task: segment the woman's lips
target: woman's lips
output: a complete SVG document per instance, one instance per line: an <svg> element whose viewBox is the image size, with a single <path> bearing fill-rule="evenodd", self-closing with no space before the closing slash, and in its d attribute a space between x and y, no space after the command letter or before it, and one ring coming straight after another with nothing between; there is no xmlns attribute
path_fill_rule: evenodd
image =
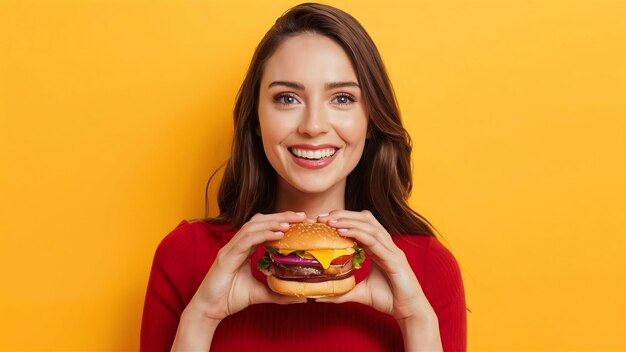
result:
<svg viewBox="0 0 626 352"><path fill-rule="evenodd" d="M324 145L315 147L293 146L288 149L295 163L303 168L312 169L317 169L325 167L332 162L339 151L339 149L333 146Z"/></svg>

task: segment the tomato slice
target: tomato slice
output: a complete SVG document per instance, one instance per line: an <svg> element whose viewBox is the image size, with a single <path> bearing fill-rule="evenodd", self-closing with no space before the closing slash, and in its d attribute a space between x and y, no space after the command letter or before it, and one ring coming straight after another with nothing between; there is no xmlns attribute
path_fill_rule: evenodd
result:
<svg viewBox="0 0 626 352"><path fill-rule="evenodd" d="M351 254L347 255L346 255L338 257L331 261L331 265L343 265L350 261L352 259L353 255Z"/></svg>

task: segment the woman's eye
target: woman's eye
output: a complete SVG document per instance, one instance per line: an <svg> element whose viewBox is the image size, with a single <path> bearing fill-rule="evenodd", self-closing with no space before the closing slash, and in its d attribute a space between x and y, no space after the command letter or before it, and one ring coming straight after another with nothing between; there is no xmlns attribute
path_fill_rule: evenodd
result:
<svg viewBox="0 0 626 352"><path fill-rule="evenodd" d="M333 99L335 103L342 105L346 105L355 102L355 100L352 96L343 94L337 96Z"/></svg>
<svg viewBox="0 0 626 352"><path fill-rule="evenodd" d="M286 94L282 94L275 97L274 100L277 103L285 105L290 105L299 103L299 102L294 96Z"/></svg>

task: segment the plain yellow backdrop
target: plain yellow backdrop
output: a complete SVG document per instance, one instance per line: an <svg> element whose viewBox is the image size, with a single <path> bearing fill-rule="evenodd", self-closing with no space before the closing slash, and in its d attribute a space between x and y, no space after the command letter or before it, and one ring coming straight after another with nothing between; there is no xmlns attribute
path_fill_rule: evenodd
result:
<svg viewBox="0 0 626 352"><path fill-rule="evenodd" d="M626 350L626 66L626 1L442 1L335 1L331 3L350 12L366 27L381 51L396 90L403 117L414 142L414 189L411 205L435 224L461 264L468 297L469 350ZM232 131L231 114L234 98L256 44L277 17L295 1L0 1L0 350L137 350L142 305L152 257L158 242L183 219L203 216L204 188L209 175L227 158Z"/></svg>

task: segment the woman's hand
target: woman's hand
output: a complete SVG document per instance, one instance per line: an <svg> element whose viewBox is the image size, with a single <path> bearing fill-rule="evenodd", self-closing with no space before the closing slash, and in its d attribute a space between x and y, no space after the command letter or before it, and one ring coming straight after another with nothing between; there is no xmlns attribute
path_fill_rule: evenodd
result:
<svg viewBox="0 0 626 352"><path fill-rule="evenodd" d="M372 262L369 275L352 290L344 295L319 299L316 301L333 303L356 302L370 306L379 311L392 315L399 322L405 341L405 350L436 350L441 349L437 318L402 250L395 245L390 235L369 211L356 212L344 210L336 210L327 215L318 217L318 221L325 223L337 229L341 235L352 238L361 244Z"/></svg>
<svg viewBox="0 0 626 352"><path fill-rule="evenodd" d="M208 350L214 329L221 320L253 304L266 303L288 304L306 302L306 298L290 297L277 294L253 277L250 268L250 256L256 250L257 246L267 241L280 239L291 223L303 222L306 218L305 213L284 212L270 215L258 214L251 218L218 253L214 262L197 291L183 313L174 344L173 350L198 349Z"/></svg>

